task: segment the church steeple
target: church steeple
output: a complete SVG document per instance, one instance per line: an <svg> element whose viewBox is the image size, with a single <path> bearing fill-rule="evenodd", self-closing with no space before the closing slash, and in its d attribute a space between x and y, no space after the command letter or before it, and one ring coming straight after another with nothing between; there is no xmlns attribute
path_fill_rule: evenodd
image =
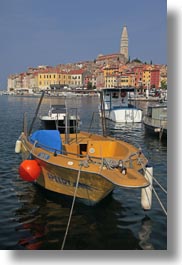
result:
<svg viewBox="0 0 182 265"><path fill-rule="evenodd" d="M124 25L121 36L120 49L120 53L124 55L126 59L127 62L128 60L128 36L127 27L125 26Z"/></svg>

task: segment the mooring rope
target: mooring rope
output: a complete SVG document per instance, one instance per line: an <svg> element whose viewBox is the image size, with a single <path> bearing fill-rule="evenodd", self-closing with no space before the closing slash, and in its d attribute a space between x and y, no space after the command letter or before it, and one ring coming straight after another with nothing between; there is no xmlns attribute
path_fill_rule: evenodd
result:
<svg viewBox="0 0 182 265"><path fill-rule="evenodd" d="M78 170L77 180L74 193L72 204L70 212L68 221L64 237L61 248L62 251L64 249L65 241L66 243L67 234L68 232L71 219L73 210L76 197L77 190L79 182L81 169L82 167L82 163L80 166L79 172Z"/></svg>
<svg viewBox="0 0 182 265"><path fill-rule="evenodd" d="M165 208L158 195L153 186L152 189L153 190L156 197L161 207L166 215L167 217L167 212Z"/></svg>

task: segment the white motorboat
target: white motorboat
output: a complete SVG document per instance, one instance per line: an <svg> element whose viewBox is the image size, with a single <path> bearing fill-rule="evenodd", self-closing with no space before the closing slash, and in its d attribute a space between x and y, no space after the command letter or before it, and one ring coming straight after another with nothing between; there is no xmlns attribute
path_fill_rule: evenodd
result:
<svg viewBox="0 0 182 265"><path fill-rule="evenodd" d="M148 106L147 113L143 118L143 122L146 131L152 134L158 135L160 139L162 138L167 139L167 105L166 103L162 103L160 104L155 105L151 106Z"/></svg>
<svg viewBox="0 0 182 265"><path fill-rule="evenodd" d="M44 126L46 130L59 130L60 133L65 133L65 127L67 127L68 128L70 133L74 133L77 132L79 126L80 120L79 116L77 115L76 110L75 108L69 108L69 114L65 105L51 105L47 115L40 116L40 119ZM67 116L67 120L66 118Z"/></svg>
<svg viewBox="0 0 182 265"><path fill-rule="evenodd" d="M101 103L99 108L101 117L104 113L106 119L108 119L114 122L123 123L121 122L131 123L142 122L142 110L133 105L129 103L129 94L130 92L134 93L134 88L103 88L101 92L101 96L102 98Z"/></svg>

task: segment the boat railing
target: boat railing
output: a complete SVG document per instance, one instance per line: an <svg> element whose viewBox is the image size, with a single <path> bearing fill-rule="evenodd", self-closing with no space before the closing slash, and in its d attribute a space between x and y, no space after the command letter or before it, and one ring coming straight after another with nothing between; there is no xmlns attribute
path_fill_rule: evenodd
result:
<svg viewBox="0 0 182 265"><path fill-rule="evenodd" d="M85 154L81 154L70 152L67 151L63 149L61 150L54 148L51 147L38 142L39 141L35 141L33 144L33 147L31 151L33 153L35 147L43 149L53 153L55 157L56 156L60 156L59 155L67 157L69 155L73 156L72 157L72 160L78 161L78 159L82 159L79 161L81 161L85 162L85 166L89 166L88 165L88 163L91 163L103 165L101 167L105 166L108 168L112 169L115 167L122 166L120 165L127 167L133 167L132 164L134 160L135 160L139 161L136 163L140 163L140 161L139 160L142 153L141 150L134 152L126 159L122 159L119 157L112 158L114 157L101 156L101 157L89 155L87 153ZM41 156L38 157L42 159L46 158L46 156L47 155L40 153Z"/></svg>
<svg viewBox="0 0 182 265"><path fill-rule="evenodd" d="M101 121L99 117L99 111L96 111L92 113L92 115L89 125L86 130L88 131L88 133L94 132L98 132L98 124L100 124L100 129L102 129L102 125L100 123Z"/></svg>
<svg viewBox="0 0 182 265"><path fill-rule="evenodd" d="M54 114L57 114L56 125L57 129L61 129L67 127L68 130L70 131L71 128L74 132L77 132L79 125L80 117L79 119L78 110L77 108L63 108L58 110L60 111L58 113L54 112ZM58 121L59 119L59 114L61 113L65 113L65 119L64 117L65 125L63 126L59 125ZM73 117L75 118L73 124L72 122L72 126L69 121L71 117L72 119Z"/></svg>

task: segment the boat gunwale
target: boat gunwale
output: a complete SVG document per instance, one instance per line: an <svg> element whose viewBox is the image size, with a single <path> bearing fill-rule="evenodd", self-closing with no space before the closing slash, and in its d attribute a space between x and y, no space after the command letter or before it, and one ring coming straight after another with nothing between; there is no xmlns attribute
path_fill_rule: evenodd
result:
<svg viewBox="0 0 182 265"><path fill-rule="evenodd" d="M98 172L94 171L92 170L94 169L89 170L88 171L87 166L85 170L81 169L79 163L86 161L85 158L88 158L88 155L78 157L76 158L66 156L68 155L59 154L55 156L55 158L61 155L59 158L64 158L68 160L72 160L78 163L76 166L70 168L66 163L62 166L58 163L55 163L55 161L49 161L43 158L38 156L39 152L40 154L42 149L45 153L45 155L50 155L53 159L53 153L40 147L35 147L34 146L24 134L23 137L23 143L28 152L33 156L36 160L41 161L41 167L45 163L51 166L54 166L64 168L69 170L73 170L78 172L80 170L83 172L90 174L98 175L98 176L102 177L114 185L119 187L126 188L133 188L131 189L147 187L150 184L134 186L130 185L127 186L125 185L118 184L117 181L111 180L107 175L102 173L103 169L103 158L89 156L89 158L93 158L101 161L98 163L96 162L91 165L97 165L98 167ZM122 176L123 175L119 176L117 171L114 172L115 169L112 169L114 174L117 178ZM139 171L141 168L135 170L135 171L145 178ZM110 172L111 169L105 168L104 170L106 174L106 172ZM35 148L36 148L37 152L37 154L33 152ZM80 155L74 153L75 157ZM136 153L132 155L137 155L137 153ZM37 151L40 149L40 152ZM130 168L128 168L129 172ZM113 138L110 139L114 140ZM129 161L129 158L128 160L125 161Z"/></svg>

